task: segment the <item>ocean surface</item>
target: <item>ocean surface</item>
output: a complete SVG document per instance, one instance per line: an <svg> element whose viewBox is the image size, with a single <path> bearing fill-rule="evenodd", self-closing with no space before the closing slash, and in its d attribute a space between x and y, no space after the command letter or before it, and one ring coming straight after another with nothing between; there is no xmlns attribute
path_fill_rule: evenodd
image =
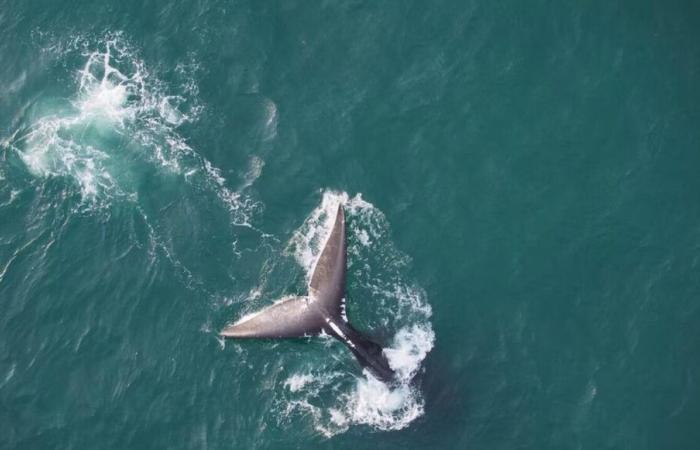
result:
<svg viewBox="0 0 700 450"><path fill-rule="evenodd" d="M700 2L435 1L38 1L0 0L0 449L635 449L697 449L700 441ZM388 387L363 371L342 344L327 337L272 341L224 341L217 334L225 325L286 295L303 293L338 203L346 205L348 226L348 316L354 325L382 343L399 380Z"/></svg>

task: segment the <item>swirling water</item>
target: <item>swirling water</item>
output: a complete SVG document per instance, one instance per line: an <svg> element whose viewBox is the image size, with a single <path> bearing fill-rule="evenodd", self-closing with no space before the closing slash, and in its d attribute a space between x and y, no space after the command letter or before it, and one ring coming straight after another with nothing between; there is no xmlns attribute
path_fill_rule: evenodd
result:
<svg viewBox="0 0 700 450"><path fill-rule="evenodd" d="M700 13L694 3L657 4L473 2L405 3L321 2L5 2L0 5L0 396L0 448L695 448L700 414L700 202L700 84ZM302 294L337 204L344 203L348 218L348 317L381 343L399 381L388 387L363 372L343 346L326 336L282 341L224 341L216 334L225 324L289 294Z"/></svg>

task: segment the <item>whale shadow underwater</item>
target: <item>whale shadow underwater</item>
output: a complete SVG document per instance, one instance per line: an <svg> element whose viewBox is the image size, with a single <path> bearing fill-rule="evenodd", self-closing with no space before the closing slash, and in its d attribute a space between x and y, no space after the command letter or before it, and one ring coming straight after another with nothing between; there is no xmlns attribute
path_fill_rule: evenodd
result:
<svg viewBox="0 0 700 450"><path fill-rule="evenodd" d="M367 369L375 378L389 384L396 379L396 374L390 366L381 346L362 334L351 325L346 315L345 298L347 259L346 231L344 210L342 204L338 206L334 225L312 272L306 297L288 296L259 311L245 316L219 333L222 337L240 339L263 339L296 338L312 336L325 332L342 342L352 353L362 367Z"/></svg>

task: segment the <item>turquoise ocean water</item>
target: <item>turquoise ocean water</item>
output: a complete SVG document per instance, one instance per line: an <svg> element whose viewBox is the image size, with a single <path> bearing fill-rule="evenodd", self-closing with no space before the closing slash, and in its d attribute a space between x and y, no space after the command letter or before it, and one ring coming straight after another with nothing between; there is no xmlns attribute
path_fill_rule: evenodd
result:
<svg viewBox="0 0 700 450"><path fill-rule="evenodd" d="M0 449L446 448L481 449L696 449L700 440L700 10L699 2L519 1L385 2L125 1L0 1ZM341 344L326 337L281 341L223 341L217 334L226 324L287 294L304 294L310 269L329 228L329 213L341 201L348 211L348 316L355 325L383 343L400 380L390 388L366 375Z"/></svg>

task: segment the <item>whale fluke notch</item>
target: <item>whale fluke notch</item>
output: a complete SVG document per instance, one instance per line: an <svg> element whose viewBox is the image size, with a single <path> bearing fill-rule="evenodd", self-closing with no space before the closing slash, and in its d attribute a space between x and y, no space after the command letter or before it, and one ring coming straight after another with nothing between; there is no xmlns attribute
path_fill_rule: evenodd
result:
<svg viewBox="0 0 700 450"><path fill-rule="evenodd" d="M345 297L347 248L345 237L345 217L343 207L341 203L337 210L334 225L313 270L309 285L309 295L305 297L287 297L280 300L256 313L244 317L221 332L222 336L234 338L289 338L314 335L323 331L343 342L355 356L362 366L370 370L377 378L387 382L392 380L395 375L383 353L382 347L364 336L351 326L345 317Z"/></svg>

